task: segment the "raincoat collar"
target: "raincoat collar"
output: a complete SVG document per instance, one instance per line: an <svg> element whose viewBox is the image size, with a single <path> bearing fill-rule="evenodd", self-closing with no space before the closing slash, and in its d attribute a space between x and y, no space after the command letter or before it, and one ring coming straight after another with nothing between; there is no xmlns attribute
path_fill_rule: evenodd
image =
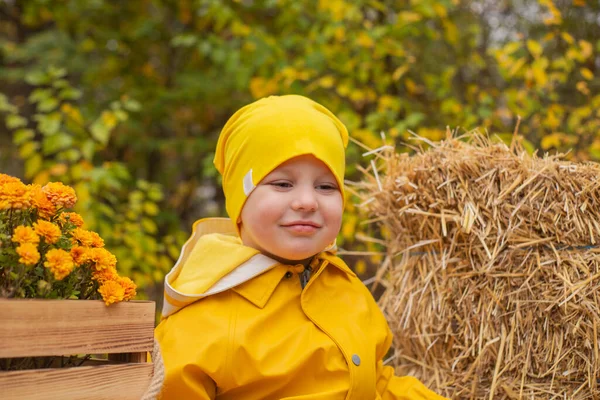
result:
<svg viewBox="0 0 600 400"><path fill-rule="evenodd" d="M282 264L262 254L257 250L243 245L230 219L226 218L208 218L196 221L190 238L183 247L178 261L165 278L165 287L162 317L166 318L186 306L205 297L231 289L258 307L263 308L284 276L292 266ZM334 255L335 244L331 248L315 256L320 264L327 260L327 265L332 265L349 275L356 276L343 261Z"/></svg>

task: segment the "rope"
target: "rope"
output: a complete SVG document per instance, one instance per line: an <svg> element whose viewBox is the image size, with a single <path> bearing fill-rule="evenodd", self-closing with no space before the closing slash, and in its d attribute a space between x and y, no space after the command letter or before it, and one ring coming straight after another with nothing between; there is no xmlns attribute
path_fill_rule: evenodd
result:
<svg viewBox="0 0 600 400"><path fill-rule="evenodd" d="M159 345L158 341L154 338L154 344L151 359L152 357L153 365L154 369L152 378L150 383L146 391L140 400L153 400L157 399L162 387L165 376L165 370Z"/></svg>

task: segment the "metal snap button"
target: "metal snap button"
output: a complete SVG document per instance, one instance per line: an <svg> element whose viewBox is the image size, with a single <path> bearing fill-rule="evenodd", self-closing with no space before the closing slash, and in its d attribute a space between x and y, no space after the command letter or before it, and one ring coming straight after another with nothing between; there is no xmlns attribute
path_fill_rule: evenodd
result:
<svg viewBox="0 0 600 400"><path fill-rule="evenodd" d="M360 357L356 354L355 354L353 355L352 356L352 362L355 364L353 365L359 366L361 361Z"/></svg>
<svg viewBox="0 0 600 400"><path fill-rule="evenodd" d="M287 273L286 271L285 278L289 278L288 279L292 277L293 275L293 273L289 271Z"/></svg>

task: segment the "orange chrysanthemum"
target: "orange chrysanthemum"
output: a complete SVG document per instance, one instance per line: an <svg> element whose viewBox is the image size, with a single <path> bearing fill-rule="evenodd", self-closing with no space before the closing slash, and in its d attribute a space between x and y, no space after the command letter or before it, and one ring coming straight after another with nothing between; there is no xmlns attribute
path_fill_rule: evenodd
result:
<svg viewBox="0 0 600 400"><path fill-rule="evenodd" d="M28 265L33 265L37 263L40 259L40 253L39 253L36 245L32 243L23 243L15 249L17 253L20 257L18 261L23 264Z"/></svg>
<svg viewBox="0 0 600 400"><path fill-rule="evenodd" d="M14 242L21 244L27 243L31 243L36 245L40 242L40 238L33 228L29 226L21 226L16 227L13 233L12 240Z"/></svg>
<svg viewBox="0 0 600 400"><path fill-rule="evenodd" d="M48 221L40 220L35 222L33 226L36 233L44 238L46 243L51 244L56 243L59 239L62 233L58 226Z"/></svg>
<svg viewBox="0 0 600 400"><path fill-rule="evenodd" d="M71 235L75 242L83 246L90 247L91 247L94 242L94 238L92 235L91 231L86 230L81 228L76 228L71 231Z"/></svg>
<svg viewBox="0 0 600 400"><path fill-rule="evenodd" d="M115 268L117 263L117 259L114 255L104 248L92 248L87 251L87 259L93 263L96 271L108 268Z"/></svg>
<svg viewBox="0 0 600 400"><path fill-rule="evenodd" d="M54 276L56 280L61 280L70 274L74 267L74 263L71 255L67 252L61 249L52 249L47 252L46 257L46 262L44 262L44 266L50 269Z"/></svg>
<svg viewBox="0 0 600 400"><path fill-rule="evenodd" d="M92 247L99 248L104 247L105 244L103 239L101 238L99 234L93 231L89 231L92 242L91 245Z"/></svg>
<svg viewBox="0 0 600 400"><path fill-rule="evenodd" d="M18 178L5 174L0 173L0 185L2 185L6 183L15 182L21 182Z"/></svg>
<svg viewBox="0 0 600 400"><path fill-rule="evenodd" d="M81 246L77 246L77 245L72 247L70 253L73 260L77 266L79 266L89 261L88 254L87 255L88 248Z"/></svg>
<svg viewBox="0 0 600 400"><path fill-rule="evenodd" d="M60 182L48 182L42 189L47 196L50 201L58 208L71 208L77 202L77 197L75 192L73 188L67 186Z"/></svg>
<svg viewBox="0 0 600 400"><path fill-rule="evenodd" d="M102 284L107 281L118 281L119 277L115 267L108 267L103 269L97 270L92 271L92 279Z"/></svg>
<svg viewBox="0 0 600 400"><path fill-rule="evenodd" d="M118 302L123 300L125 295L125 291L119 283L112 280L108 280L102 284L102 286L97 290L101 294L104 301L107 306L113 303Z"/></svg>
<svg viewBox="0 0 600 400"><path fill-rule="evenodd" d="M30 206L29 187L19 181L11 181L1 185L0 196L0 209L4 210L11 209L24 209Z"/></svg>
<svg viewBox="0 0 600 400"><path fill-rule="evenodd" d="M60 215L60 221L63 225L64 224L68 221L70 223L80 228L83 226L84 222L82 217L78 213L72 212L65 212Z"/></svg>
<svg viewBox="0 0 600 400"><path fill-rule="evenodd" d="M56 211L55 205L50 201L40 185L35 184L31 186L29 197L30 195L31 206L38 210L38 215L40 218L48 220L55 215Z"/></svg>
<svg viewBox="0 0 600 400"><path fill-rule="evenodd" d="M137 286L136 285L130 278L126 277L118 277L117 282L123 287L124 291L124 300L130 300L136 296L136 290Z"/></svg>

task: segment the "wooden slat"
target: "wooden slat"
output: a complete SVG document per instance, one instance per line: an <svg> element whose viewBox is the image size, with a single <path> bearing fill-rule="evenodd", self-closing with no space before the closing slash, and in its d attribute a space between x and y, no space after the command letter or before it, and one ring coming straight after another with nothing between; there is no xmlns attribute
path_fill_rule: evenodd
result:
<svg viewBox="0 0 600 400"><path fill-rule="evenodd" d="M131 301L105 306L102 301L76 300L0 299L0 358L61 355L141 352L152 351L155 303L150 301Z"/></svg>
<svg viewBox="0 0 600 400"><path fill-rule="evenodd" d="M151 363L145 364L129 364L52 369L0 372L0 398L4 400L49 400L53 399L68 400L130 400L139 400L150 383L153 367Z"/></svg>

